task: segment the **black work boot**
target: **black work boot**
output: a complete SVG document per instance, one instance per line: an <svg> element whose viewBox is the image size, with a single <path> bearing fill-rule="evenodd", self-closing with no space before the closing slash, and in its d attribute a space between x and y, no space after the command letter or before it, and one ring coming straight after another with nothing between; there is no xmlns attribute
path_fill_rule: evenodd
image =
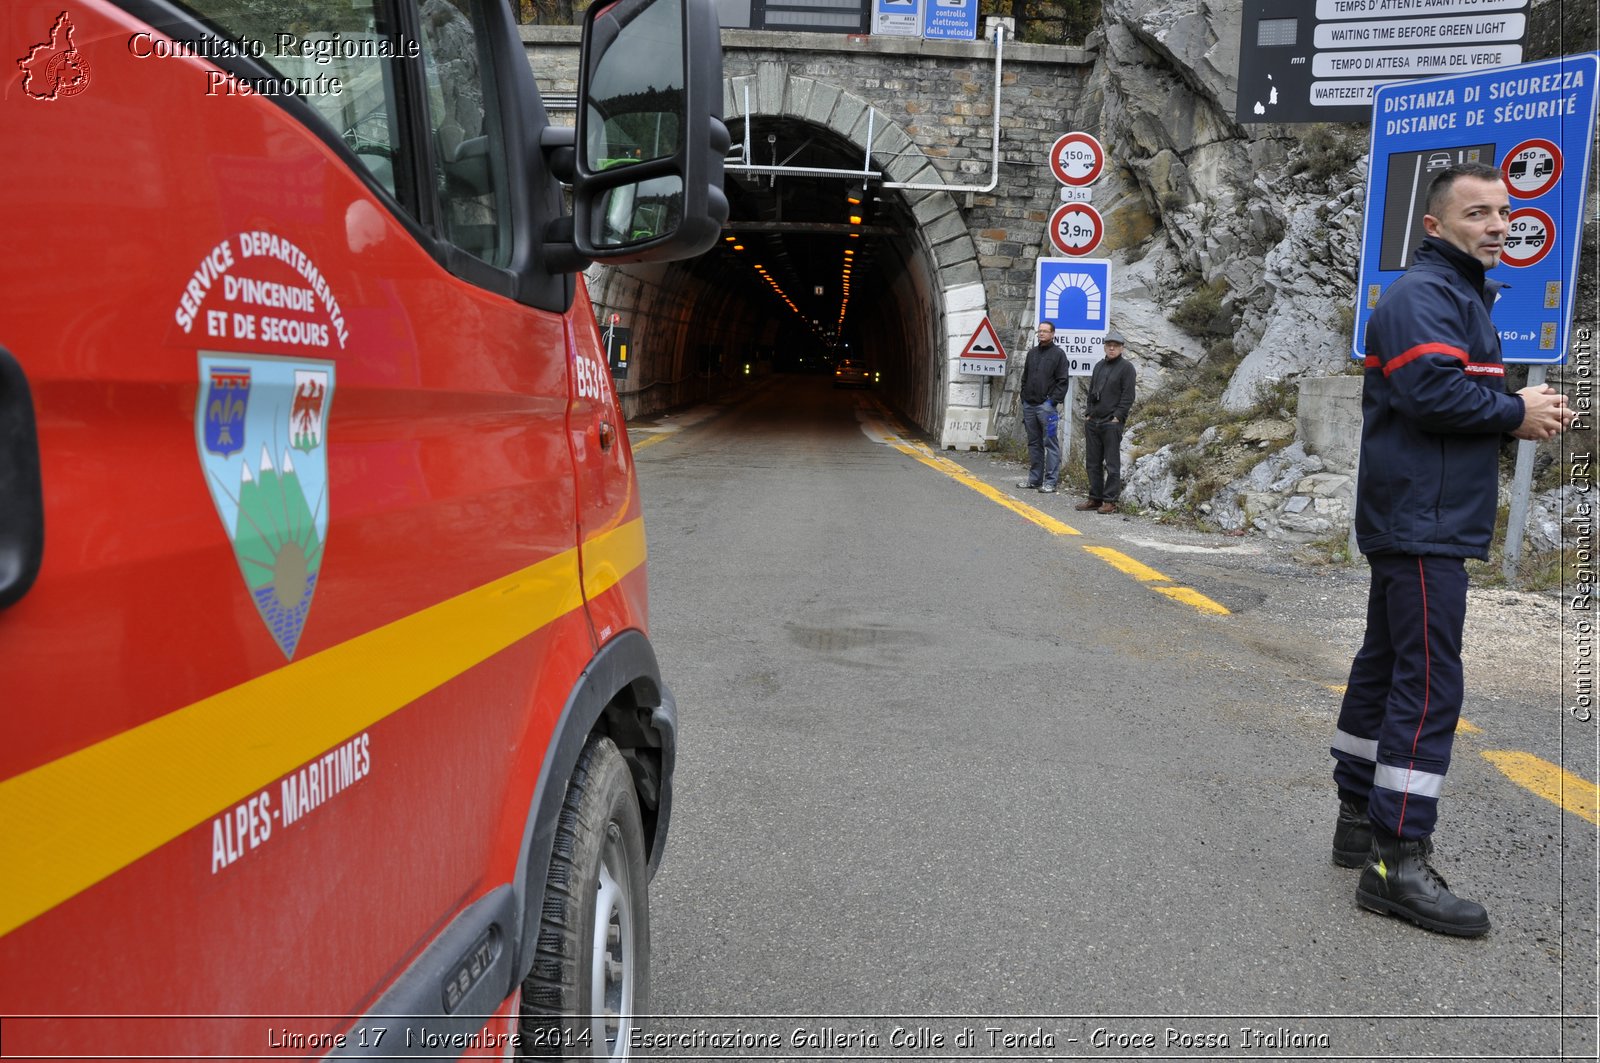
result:
<svg viewBox="0 0 1600 1063"><path fill-rule="evenodd" d="M1341 797L1332 846L1332 861L1336 866L1354 869L1364 866L1371 848L1372 830L1366 801Z"/></svg>
<svg viewBox="0 0 1600 1063"><path fill-rule="evenodd" d="M1356 893L1358 903L1367 909L1408 919L1427 929L1456 936L1475 937L1488 933L1490 923L1486 910L1478 903L1456 897L1449 889L1444 879L1426 859L1432 849L1428 841L1400 839L1381 828L1374 828L1370 857L1360 877Z"/></svg>

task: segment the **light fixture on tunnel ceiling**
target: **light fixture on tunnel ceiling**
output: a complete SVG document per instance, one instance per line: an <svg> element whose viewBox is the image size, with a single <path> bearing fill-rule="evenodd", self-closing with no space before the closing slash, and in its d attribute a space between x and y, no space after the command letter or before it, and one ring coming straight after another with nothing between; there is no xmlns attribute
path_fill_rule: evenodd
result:
<svg viewBox="0 0 1600 1063"><path fill-rule="evenodd" d="M855 250L847 245L843 250L843 254L841 266L841 296L835 330L842 333L847 314L852 289L853 273L855 262ZM851 232L852 239L860 234Z"/></svg>
<svg viewBox="0 0 1600 1063"><path fill-rule="evenodd" d="M758 274L773 290L779 299L794 313L803 317L803 313L787 294L769 270L761 263L756 263L751 266Z"/></svg>

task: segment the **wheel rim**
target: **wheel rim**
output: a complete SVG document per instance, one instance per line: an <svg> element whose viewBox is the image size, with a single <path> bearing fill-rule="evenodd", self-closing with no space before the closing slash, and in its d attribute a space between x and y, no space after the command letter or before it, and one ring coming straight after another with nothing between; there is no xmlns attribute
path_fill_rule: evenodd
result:
<svg viewBox="0 0 1600 1063"><path fill-rule="evenodd" d="M591 996L595 1013L591 1018L595 1053L614 1059L623 1059L628 1057L628 1039L624 1032L631 1023L634 992L635 945L632 911L628 893L629 870L617 825L611 822L607 829L606 843L598 875L595 927L591 953Z"/></svg>

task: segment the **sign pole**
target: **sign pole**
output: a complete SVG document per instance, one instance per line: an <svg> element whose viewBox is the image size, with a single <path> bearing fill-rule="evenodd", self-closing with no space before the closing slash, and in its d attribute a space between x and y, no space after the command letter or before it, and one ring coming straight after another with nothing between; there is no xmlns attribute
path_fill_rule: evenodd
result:
<svg viewBox="0 0 1600 1063"><path fill-rule="evenodd" d="M1070 376L1063 408L1058 419L1058 428L1063 437L1060 446L1062 473L1063 478L1070 459L1073 434L1071 430L1070 423L1074 408L1078 382L1080 378L1076 376Z"/></svg>
<svg viewBox="0 0 1600 1063"><path fill-rule="evenodd" d="M1515 587L1517 567L1521 556L1528 512L1530 507L1532 473L1537 443L1530 440L1520 440L1518 444L1503 562L1503 574ZM1528 386L1537 387L1545 383L1546 368L1542 363L1529 366Z"/></svg>

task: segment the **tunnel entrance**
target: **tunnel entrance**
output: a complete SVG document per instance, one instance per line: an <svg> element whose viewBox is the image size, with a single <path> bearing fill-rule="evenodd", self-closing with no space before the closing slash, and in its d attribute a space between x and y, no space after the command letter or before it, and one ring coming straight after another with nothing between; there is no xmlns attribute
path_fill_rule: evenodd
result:
<svg viewBox="0 0 1600 1063"><path fill-rule="evenodd" d="M909 412L936 377L927 366L933 346L928 331L929 268L917 237L916 221L902 194L882 187L881 179L800 173L805 170L862 171L864 153L837 133L794 118L754 116L747 120L752 164L787 167L796 172L765 174L730 170L725 181L731 212L722 239L702 264L717 274L717 285L740 286L765 319L758 327L760 350L775 371L808 371L846 359L867 364L887 400ZM746 121L730 123L736 146L747 141Z"/></svg>
<svg viewBox="0 0 1600 1063"><path fill-rule="evenodd" d="M739 163L748 140L752 165L863 173L862 177L795 172L753 173L730 167L724 180L731 213L716 246L700 258L667 266L590 270L590 286L603 326L614 311L633 328L633 378L617 382L628 417L708 398L717 384L767 373L830 373L842 358L867 364L879 396L893 409L945 446L952 422L964 426L963 446L988 434L989 409L978 409L978 384L952 379L953 360L982 315L982 285L964 285L962 306L949 306L952 283L942 270L923 220L939 218L945 243L972 242L948 193L883 188L883 177L867 176L858 122L850 135L798 115L754 113L727 118ZM899 152L873 151L872 172L916 150L901 133ZM952 402L972 407L952 418ZM938 180L930 164L926 179ZM880 116L879 131L891 133Z"/></svg>

